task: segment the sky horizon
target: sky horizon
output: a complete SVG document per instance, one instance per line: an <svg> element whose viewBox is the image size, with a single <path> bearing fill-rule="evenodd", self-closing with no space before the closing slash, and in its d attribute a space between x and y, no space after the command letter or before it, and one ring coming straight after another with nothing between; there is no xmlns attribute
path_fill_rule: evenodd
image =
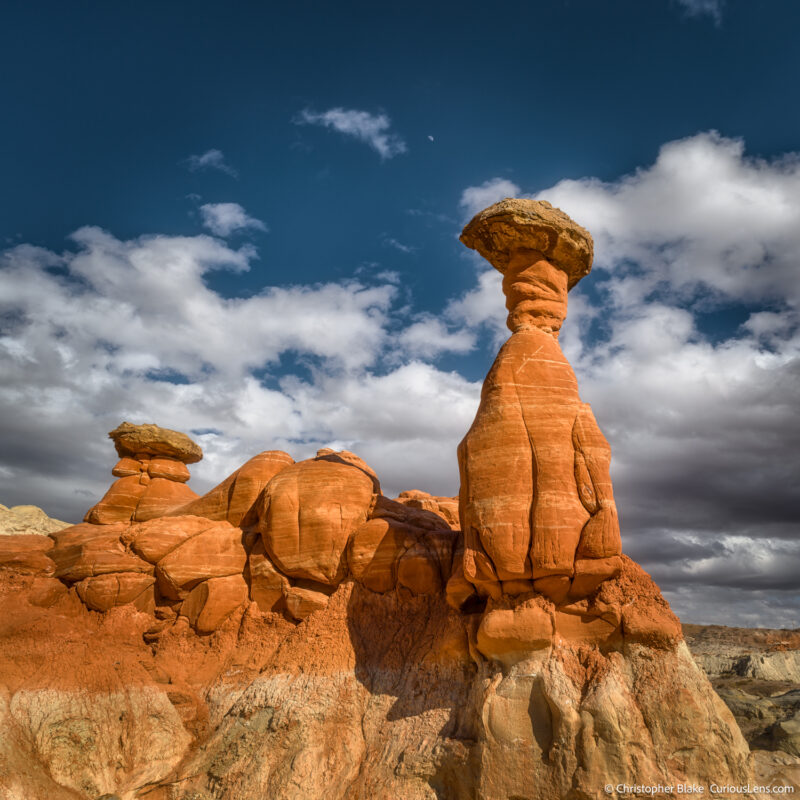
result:
<svg viewBox="0 0 800 800"><path fill-rule="evenodd" d="M560 343L612 449L612 471L625 551L651 573L683 622L800 628L800 532L798 520L800 345L800 109L786 100L800 63L791 41L800 8L777 0L766 15L734 0L511 3L500 21L479 4L381 9L355 2L334 10L304 3L278 10L243 1L222 9L204 1L120 9L101 4L11 4L0 13L0 60L11 79L0 90L8 123L0 135L0 504L38 504L52 516L76 522L110 485L115 455L106 433L123 421L154 423L190 433L206 452L189 485L202 494L262 449L285 449L298 461L327 446L353 450L375 468L388 495L410 488L451 495L458 491L456 448L476 411L481 383L507 333L499 274L457 240L471 215L505 196L547 199L589 230L596 241L594 270L573 289Z"/></svg>

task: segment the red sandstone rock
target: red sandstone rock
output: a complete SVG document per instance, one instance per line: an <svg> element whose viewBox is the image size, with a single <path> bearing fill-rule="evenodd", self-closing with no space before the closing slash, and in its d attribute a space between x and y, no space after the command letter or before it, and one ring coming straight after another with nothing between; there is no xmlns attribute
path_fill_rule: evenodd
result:
<svg viewBox="0 0 800 800"><path fill-rule="evenodd" d="M572 581L570 589L570 595L578 598L585 597L591 594L599 587L602 582L619 574L622 562L618 555L606 558L584 558L575 560L575 576Z"/></svg>
<svg viewBox="0 0 800 800"><path fill-rule="evenodd" d="M236 527L246 523L245 519L263 490L271 479L284 468L294 463L293 458L283 451L265 451L253 457L221 483L203 496L169 512L170 515L194 515L214 520L226 520Z"/></svg>
<svg viewBox="0 0 800 800"><path fill-rule="evenodd" d="M132 551L154 565L188 539L197 534L213 526L207 518L191 516L182 517L167 517L133 525L130 532Z"/></svg>
<svg viewBox="0 0 800 800"><path fill-rule="evenodd" d="M90 577L108 573L130 572L152 574L153 566L125 548L119 538L129 529L127 525L120 523L113 525L95 525L84 523L61 531L53 535L55 546L49 553L56 566L55 576L71 583Z"/></svg>
<svg viewBox="0 0 800 800"><path fill-rule="evenodd" d="M298 586L291 586L286 590L285 601L287 610L292 617L298 621L302 621L315 612L324 609L328 604L329 600L329 596L321 592Z"/></svg>
<svg viewBox="0 0 800 800"><path fill-rule="evenodd" d="M87 512L84 521L98 525L106 525L118 522L127 522L132 519L135 511L147 488L150 479L145 483L138 474L120 478L114 482L101 500Z"/></svg>
<svg viewBox="0 0 800 800"><path fill-rule="evenodd" d="M400 523L407 524L417 529L430 531L446 529L448 525L447 520L437 512L426 509L419 508L413 505L392 500L380 494L370 514L370 518L377 519L387 519L396 521Z"/></svg>
<svg viewBox="0 0 800 800"><path fill-rule="evenodd" d="M47 554L53 547L53 542L50 537L37 534L20 535L0 535L0 569L12 569L16 571L31 574L52 575L55 570L55 564Z"/></svg>
<svg viewBox="0 0 800 800"><path fill-rule="evenodd" d="M343 578L346 566L343 556L350 536L367 518L375 502L373 481L362 469L324 457L290 465L273 477L259 499L259 526L267 552L281 572L291 577L307 579L334 586Z"/></svg>
<svg viewBox="0 0 800 800"><path fill-rule="evenodd" d="M132 517L134 521L141 522L164 516L172 510L184 506L199 496L185 484L169 479L158 477L150 480L143 495L137 505Z"/></svg>
<svg viewBox="0 0 800 800"><path fill-rule="evenodd" d="M190 480L190 472L184 463L178 459L163 457L152 457L149 461L147 467L147 472L151 478L161 478L182 483Z"/></svg>
<svg viewBox="0 0 800 800"><path fill-rule="evenodd" d="M181 615L186 616L199 634L208 634L218 629L227 617L247 601L248 587L242 575L231 575L224 577L210 578L196 586L188 595L181 606Z"/></svg>
<svg viewBox="0 0 800 800"><path fill-rule="evenodd" d="M456 565L446 585L446 596L448 605L455 610L461 610L465 603L471 598L476 596L475 588L473 584L466 580L463 571L463 548L460 553L456 557Z"/></svg>
<svg viewBox="0 0 800 800"><path fill-rule="evenodd" d="M375 472L365 461L355 454L346 450L337 451L330 448L323 448L317 451L315 460L322 461L329 461L333 463L342 463L351 465L364 472L372 481L375 494L381 495L380 482Z"/></svg>
<svg viewBox="0 0 800 800"><path fill-rule="evenodd" d="M249 585L249 598L256 603L262 612L271 612L278 611L284 607L284 597L289 588L289 580L277 570L264 549L263 541L259 538L254 544L252 549L248 556L248 565L246 575Z"/></svg>
<svg viewBox="0 0 800 800"><path fill-rule="evenodd" d="M580 401L575 374L558 346L557 335L566 314L567 292L591 268L592 237L560 211L537 201L506 200L478 214L465 230L461 241L475 248L502 272L512 336L502 347L484 383L480 405L474 423L459 447L461 474L460 509L465 541L464 575L483 594L497 598L503 593L502 584L533 579L535 588L560 603L566 596L593 592L604 568L590 568L581 560L582 570L570 588L567 584L575 575L575 559L610 558L620 554L619 530L608 471L611 453L587 405ZM604 578L614 574L607 561Z"/></svg>
<svg viewBox="0 0 800 800"><path fill-rule="evenodd" d="M487 659L512 663L533 651L550 646L553 642L554 632L553 620L550 612L533 601L529 601L512 608L488 608L480 623L477 633L477 648Z"/></svg>
<svg viewBox="0 0 800 800"><path fill-rule="evenodd" d="M397 582L416 595L431 595L439 593L442 588L441 572L436 558L422 542L416 542L401 556L397 569Z"/></svg>
<svg viewBox="0 0 800 800"><path fill-rule="evenodd" d="M108 573L94 577L86 578L76 583L76 589L81 600L91 609L103 612L115 607L135 602L139 596L154 585L156 579L151 575L132 572Z"/></svg>
<svg viewBox="0 0 800 800"><path fill-rule="evenodd" d="M224 577L242 574L246 561L246 553L242 543L242 531L223 521L213 523L203 531L194 535L169 553L158 562L156 569L158 588L165 597L176 600L184 598L192 588L202 581L214 577Z"/></svg>
<svg viewBox="0 0 800 800"><path fill-rule="evenodd" d="M408 490L400 493L396 499L397 502L410 507L426 510L434 513L441 517L451 529L458 530L460 526L458 513L458 497L451 497L433 496L426 492L418 490Z"/></svg>
<svg viewBox="0 0 800 800"><path fill-rule="evenodd" d="M353 535L348 552L348 563L352 576L364 586L374 592L382 593L390 591L396 586L398 563L402 554L416 542L415 529L410 526L391 519L378 518L369 520L357 528Z"/></svg>
<svg viewBox="0 0 800 800"><path fill-rule="evenodd" d="M146 471L146 463L130 457L125 457L119 460L112 470L112 475L120 478L125 477L138 476L144 471Z"/></svg>

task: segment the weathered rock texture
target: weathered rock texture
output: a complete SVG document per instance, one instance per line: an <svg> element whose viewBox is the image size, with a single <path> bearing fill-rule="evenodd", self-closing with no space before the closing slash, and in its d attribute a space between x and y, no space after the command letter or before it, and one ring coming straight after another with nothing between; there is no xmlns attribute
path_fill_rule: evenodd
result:
<svg viewBox="0 0 800 800"><path fill-rule="evenodd" d="M574 373L559 347L557 335L567 311L567 291L591 269L592 236L551 205L530 200L504 200L478 214L465 229L461 241L477 250L502 272L512 335L502 347L484 383L476 419L458 449L461 472L460 513L465 543L463 574L480 595L498 598L505 594L520 594L532 587L557 602L590 596L604 580L619 572L621 547L618 522L609 473L610 449L598 427L589 405L581 402Z"/></svg>
<svg viewBox="0 0 800 800"><path fill-rule="evenodd" d="M60 800L108 796L157 800L579 800L627 795L617 784L746 783L751 775L750 752L730 713L686 650L679 623L649 576L622 554L609 470L610 451L556 342L570 288L591 266L591 237L561 212L545 204L508 199L477 216L463 236L503 272L512 334L488 376L476 420L459 451L462 479L459 501L414 490L387 499L373 470L354 453L326 449L298 463L278 450L258 454L201 499L187 488L188 468L202 453L186 436L152 426L123 425L111 434L121 459L112 471L118 480L82 523L45 536L6 536L10 557L0 560L0 792L4 800Z"/></svg>

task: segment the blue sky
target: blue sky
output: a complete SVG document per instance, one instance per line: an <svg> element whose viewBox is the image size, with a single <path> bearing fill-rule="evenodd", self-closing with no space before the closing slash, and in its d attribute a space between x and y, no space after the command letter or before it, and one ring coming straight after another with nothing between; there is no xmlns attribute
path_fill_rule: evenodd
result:
<svg viewBox="0 0 800 800"><path fill-rule="evenodd" d="M795 37L800 11L794 2L774 0L759 10L744 2L701 0L564 1L548 3L402 5L294 3L6 3L0 15L0 177L0 502L40 504L53 515L76 520L107 486L114 455L104 434L124 418L197 432L207 457L193 469L195 490L204 491L258 450L281 447L300 459L327 445L352 448L378 469L388 493L410 488L456 493L455 447L474 415L480 382L505 334L499 276L456 240L470 214L506 195L548 198L593 232L597 246L596 269L572 294L563 346L612 446L625 549L650 570L687 621L800 626L797 595L800 558L797 518L798 269L800 255L800 107L790 99L800 73Z"/></svg>

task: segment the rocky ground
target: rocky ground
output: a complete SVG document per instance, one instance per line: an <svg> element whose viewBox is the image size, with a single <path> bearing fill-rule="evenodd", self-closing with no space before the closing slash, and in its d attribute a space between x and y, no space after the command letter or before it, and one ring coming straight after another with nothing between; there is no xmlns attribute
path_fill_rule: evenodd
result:
<svg viewBox="0 0 800 800"><path fill-rule="evenodd" d="M753 752L758 774L764 777L783 777L787 782L800 783L800 629L760 629L684 624L683 630L686 641L697 663L706 671L716 691L731 710Z"/></svg>

